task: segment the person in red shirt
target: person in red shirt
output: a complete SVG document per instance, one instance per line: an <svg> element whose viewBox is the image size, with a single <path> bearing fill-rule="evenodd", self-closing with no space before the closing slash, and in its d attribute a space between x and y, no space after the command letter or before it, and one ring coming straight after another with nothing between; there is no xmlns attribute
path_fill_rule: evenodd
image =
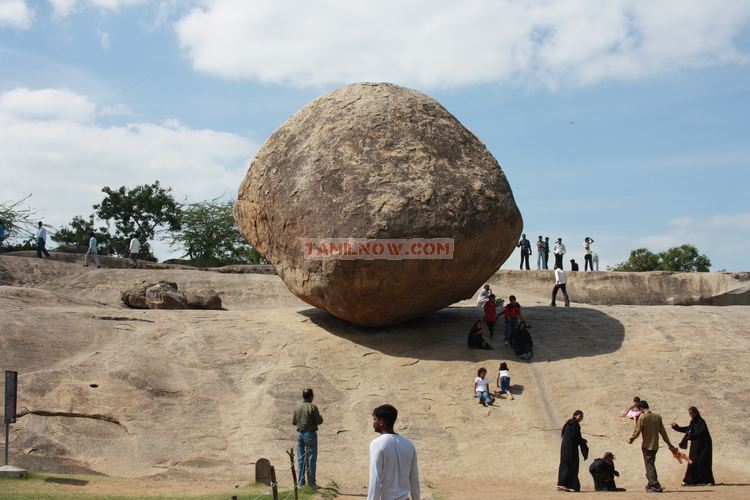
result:
<svg viewBox="0 0 750 500"><path fill-rule="evenodd" d="M497 319L496 302L496 298L494 294L491 294L488 299L484 304L484 320L487 325L490 337L494 337L494 329Z"/></svg>
<svg viewBox="0 0 750 500"><path fill-rule="evenodd" d="M513 332L518 326L521 317L522 317L520 304L516 300L516 296L512 295L509 298L509 303L504 307L505 327L504 334L505 344L509 344L512 339Z"/></svg>

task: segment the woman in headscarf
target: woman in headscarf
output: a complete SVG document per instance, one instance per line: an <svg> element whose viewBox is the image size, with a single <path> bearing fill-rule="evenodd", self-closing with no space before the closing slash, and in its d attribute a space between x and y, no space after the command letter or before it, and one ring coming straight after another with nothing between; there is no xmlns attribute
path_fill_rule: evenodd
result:
<svg viewBox="0 0 750 500"><path fill-rule="evenodd" d="M701 416L699 410L693 406L688 409L691 420L688 426L682 427L675 423L671 423L674 430L685 434L684 440L680 444L680 448L685 448L688 440L690 442L689 458L693 462L688 465L687 469L682 485L711 485L715 483L712 471L712 439L705 421Z"/></svg>
<svg viewBox="0 0 750 500"><path fill-rule="evenodd" d="M587 440L582 438L580 424L584 416L582 410L576 410L571 418L564 425L561 432L562 442L561 441L560 460L558 475L557 489L563 491L580 491L580 484L578 476L579 466L579 458L578 451L580 447L585 460L587 458L588 452Z"/></svg>

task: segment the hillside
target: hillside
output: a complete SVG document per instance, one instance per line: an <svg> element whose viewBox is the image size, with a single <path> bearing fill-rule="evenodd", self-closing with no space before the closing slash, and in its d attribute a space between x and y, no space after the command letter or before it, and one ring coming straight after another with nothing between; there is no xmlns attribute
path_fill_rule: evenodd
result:
<svg viewBox="0 0 750 500"><path fill-rule="evenodd" d="M536 348L533 362L518 362L497 339L494 351L467 351L466 333L479 312L472 299L397 327L371 329L353 326L308 306L290 294L276 275L228 274L182 269L140 270L87 268L70 263L0 255L0 368L20 371L19 407L34 411L106 416L109 420L25 414L13 428L11 462L32 470L84 472L153 480L241 481L252 478L255 459L266 456L284 472L279 481L289 484L286 450L294 444L291 414L303 387L312 386L325 421L319 433L319 481L335 480L346 493L361 494L366 486L371 408L388 401L401 411L396 429L413 439L418 449L423 479L449 498L492 498L499 490L519 498L555 495L560 426L577 408L586 412L582 427L594 457L613 450L622 486L641 493L645 481L640 450L626 443L633 424L617 416L636 394L649 401L667 424L675 419L685 425L689 405L700 408L714 437L714 471L718 482L749 484L750 434L746 413L750 397L750 306L589 305L575 302L583 293L571 282L572 308L550 308L544 286L531 279L535 273L501 272L491 281L498 295L516 294L531 324ZM225 311L128 310L119 302L119 289L143 279L169 279L184 287L213 287L223 296ZM486 366L494 378L500 360L510 360L515 401L499 400L494 408L481 408L472 398L472 382L478 366ZM657 460L662 485L678 490L683 469L664 451ZM749 485L706 488L720 497L742 498L750 495ZM585 489L593 489L585 461L580 476ZM592 273L587 286L596 285L596 273Z"/></svg>

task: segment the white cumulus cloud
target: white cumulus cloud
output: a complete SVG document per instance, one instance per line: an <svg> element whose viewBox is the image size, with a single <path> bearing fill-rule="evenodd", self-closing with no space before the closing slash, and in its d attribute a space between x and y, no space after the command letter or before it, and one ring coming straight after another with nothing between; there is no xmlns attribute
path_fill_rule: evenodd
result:
<svg viewBox="0 0 750 500"><path fill-rule="evenodd" d="M721 64L746 64L749 57L735 44L735 37L747 27L750 16L750 2L731 0L688 2L681 0L576 0L474 0L463 2L448 0L381 0L377 2L338 0L299 1L295 0L208 0L188 12L175 26L179 42L195 69L229 79L242 79L305 86L368 80L387 81L429 87L512 81L535 85L587 85L610 79L634 79L676 69Z"/></svg>
<svg viewBox="0 0 750 500"><path fill-rule="evenodd" d="M103 186L134 186L159 180L163 185L173 187L176 198L181 201L186 197L192 202L223 195L233 197L246 170L249 160L257 147L249 138L230 133L188 127L173 119L162 123L139 122L121 126L102 126L96 122L96 105L88 98L69 91L52 89L32 90L21 88L0 94L0 168L4 180L0 185L0 200L17 200L29 193L34 193L29 203L47 223L56 226L67 224L74 216L91 214L93 204L101 201Z"/></svg>
<svg viewBox="0 0 750 500"><path fill-rule="evenodd" d="M0 0L0 28L4 25L25 29L29 28L31 25L33 13L24 0Z"/></svg>
<svg viewBox="0 0 750 500"><path fill-rule="evenodd" d="M78 5L82 4L88 6L96 7L112 11L119 11L120 8L135 5L147 3L150 0L48 0L52 6L55 16L62 17L68 16L76 7Z"/></svg>

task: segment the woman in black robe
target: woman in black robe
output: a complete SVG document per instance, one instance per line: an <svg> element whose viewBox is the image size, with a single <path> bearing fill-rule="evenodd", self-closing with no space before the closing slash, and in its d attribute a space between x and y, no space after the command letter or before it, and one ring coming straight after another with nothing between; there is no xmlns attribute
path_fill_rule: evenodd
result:
<svg viewBox="0 0 750 500"><path fill-rule="evenodd" d="M529 360L533 357L533 342L525 320L521 320L518 326L513 333L513 347L516 354L520 359Z"/></svg>
<svg viewBox="0 0 750 500"><path fill-rule="evenodd" d="M481 320L477 320L473 325L469 332L467 342L469 348L488 349L492 349L492 347L487 343L482 334L483 328L483 323Z"/></svg>
<svg viewBox="0 0 750 500"><path fill-rule="evenodd" d="M587 441L582 438L580 424L584 416L582 411L578 410L574 412L573 417L566 422L563 427L561 433L562 438L560 454L560 462L558 476L557 489L564 491L580 491L580 484L578 476L579 468L579 458L578 451L580 447L585 460L587 458L588 452Z"/></svg>
<svg viewBox="0 0 750 500"><path fill-rule="evenodd" d="M683 481L683 485L711 485L715 483L712 471L712 439L705 421L696 407L689 407L689 413L691 420L688 426L682 427L673 422L672 427L675 431L685 433L685 437L680 445L684 449L686 441L690 441L689 457L692 463L688 464L686 473Z"/></svg>

